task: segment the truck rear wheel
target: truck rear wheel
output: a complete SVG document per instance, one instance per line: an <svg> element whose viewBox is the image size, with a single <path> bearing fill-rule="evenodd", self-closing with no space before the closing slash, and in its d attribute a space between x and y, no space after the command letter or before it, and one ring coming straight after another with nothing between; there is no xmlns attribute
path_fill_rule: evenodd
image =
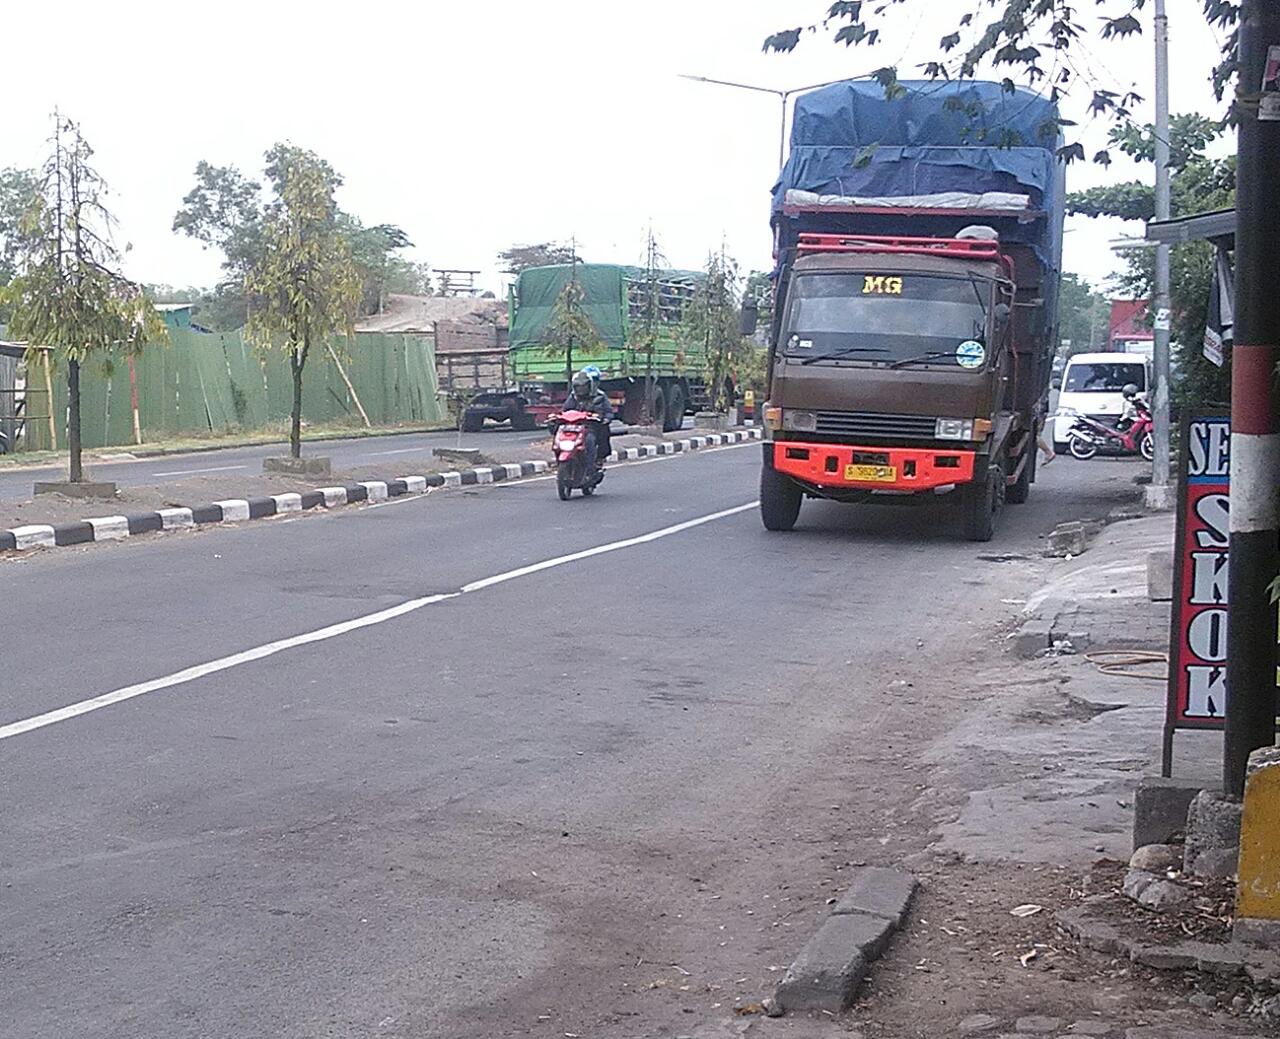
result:
<svg viewBox="0 0 1280 1039"><path fill-rule="evenodd" d="M649 419L651 424L665 427L666 405L667 400L666 389L661 383L655 383L652 390L652 409Z"/></svg>
<svg viewBox="0 0 1280 1039"><path fill-rule="evenodd" d="M1023 504L1029 499L1031 485L1034 481L1038 456L1038 452L1035 438L1031 436L1025 449L1026 460L1020 476L1012 485L1008 485L1006 491L1006 501L1011 504Z"/></svg>
<svg viewBox="0 0 1280 1039"><path fill-rule="evenodd" d="M964 532L967 539L976 542L988 542L994 537L997 519L1005 501L1005 484L1003 470L998 466L989 466L984 476L977 478L970 484L964 487L962 503Z"/></svg>
<svg viewBox="0 0 1280 1039"><path fill-rule="evenodd" d="M669 385L668 390L663 428L666 433L678 430L683 427L686 404L686 396L683 386L677 382Z"/></svg>
<svg viewBox="0 0 1280 1039"><path fill-rule="evenodd" d="M798 517L802 501L802 491L793 481L766 465L761 471L760 496L760 509L763 526L770 531L786 532L793 529Z"/></svg>

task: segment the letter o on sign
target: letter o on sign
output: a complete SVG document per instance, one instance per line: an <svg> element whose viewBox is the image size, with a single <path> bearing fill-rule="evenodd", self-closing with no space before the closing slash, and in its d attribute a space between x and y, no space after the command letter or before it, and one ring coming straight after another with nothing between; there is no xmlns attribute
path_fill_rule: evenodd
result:
<svg viewBox="0 0 1280 1039"><path fill-rule="evenodd" d="M1191 651L1200 659L1207 662L1221 662L1227 660L1227 612L1223 609L1212 609L1200 612L1192 620L1188 627L1187 640Z"/></svg>

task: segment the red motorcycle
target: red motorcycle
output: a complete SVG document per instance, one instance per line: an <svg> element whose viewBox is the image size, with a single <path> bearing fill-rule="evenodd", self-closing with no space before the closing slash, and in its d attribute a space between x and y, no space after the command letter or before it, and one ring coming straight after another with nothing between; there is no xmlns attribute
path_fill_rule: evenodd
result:
<svg viewBox="0 0 1280 1039"><path fill-rule="evenodd" d="M596 459L587 458L587 435L592 423L600 425L600 421L593 413L574 410L567 410L548 419L552 429L553 449L556 465L557 490L561 500L568 501L574 489L580 489L584 496L591 496L604 477L604 471Z"/></svg>
<svg viewBox="0 0 1280 1039"><path fill-rule="evenodd" d="M1080 460L1091 460L1102 450L1123 455L1140 453L1145 460L1152 461L1154 454L1153 419L1150 410L1142 398L1135 398L1133 402L1136 414L1128 427L1123 430L1077 412L1066 412L1075 419L1067 434L1068 444L1071 455Z"/></svg>

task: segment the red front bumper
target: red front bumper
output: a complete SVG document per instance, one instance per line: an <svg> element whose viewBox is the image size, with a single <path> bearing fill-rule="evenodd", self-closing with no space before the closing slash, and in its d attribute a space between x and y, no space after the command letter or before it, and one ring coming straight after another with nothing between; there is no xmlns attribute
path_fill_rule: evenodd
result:
<svg viewBox="0 0 1280 1039"><path fill-rule="evenodd" d="M972 482L974 475L976 452L966 450L856 446L787 441L773 443L773 464L776 471L817 487L908 492L924 491L943 486Z"/></svg>

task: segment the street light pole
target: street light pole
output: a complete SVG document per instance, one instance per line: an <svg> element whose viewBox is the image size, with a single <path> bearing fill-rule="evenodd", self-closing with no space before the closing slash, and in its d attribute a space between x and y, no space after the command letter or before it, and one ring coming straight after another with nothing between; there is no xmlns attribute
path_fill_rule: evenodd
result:
<svg viewBox="0 0 1280 1039"><path fill-rule="evenodd" d="M781 102L781 111L778 165L780 170L785 162L788 100L794 95L845 81L843 80L826 81L797 88L783 90L694 75L680 74L680 78L698 82L770 94L778 97Z"/></svg>
<svg viewBox="0 0 1280 1039"><path fill-rule="evenodd" d="M1172 489L1170 485L1170 354L1171 325L1170 278L1170 246L1162 243L1157 246L1155 260L1155 306L1153 363L1155 380L1153 408L1154 428L1154 451L1152 481L1147 502L1152 507L1166 509L1172 506ZM1155 56L1155 102L1156 114L1154 147L1156 171L1155 204L1155 220L1167 220L1170 216L1170 140L1168 41L1168 20L1165 0L1155 0L1154 30Z"/></svg>

